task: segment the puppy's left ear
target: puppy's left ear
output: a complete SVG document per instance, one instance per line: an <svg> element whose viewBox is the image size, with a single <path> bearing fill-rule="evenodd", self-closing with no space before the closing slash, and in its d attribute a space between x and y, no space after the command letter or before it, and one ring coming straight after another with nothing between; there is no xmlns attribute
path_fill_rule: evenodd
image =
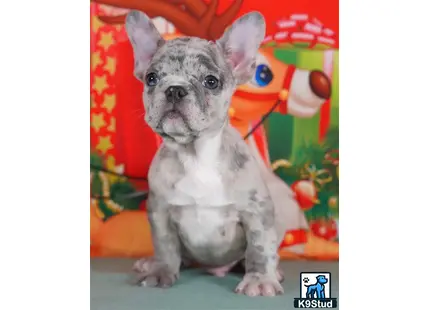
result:
<svg viewBox="0 0 430 310"><path fill-rule="evenodd" d="M233 25L229 28L217 42L222 49L233 69L233 74L238 85L246 83L251 79L254 73L256 64L256 58L258 49L265 36L265 31L266 27L264 18L262 14L258 12L251 12L241 17L233 23Z"/></svg>
<svg viewBox="0 0 430 310"><path fill-rule="evenodd" d="M133 48L135 68L134 69L134 73L137 78L143 82L145 72L148 67L151 60L156 52L165 42L164 40L149 17L145 14L136 10L132 10L126 15L125 26L127 34L131 42Z"/></svg>

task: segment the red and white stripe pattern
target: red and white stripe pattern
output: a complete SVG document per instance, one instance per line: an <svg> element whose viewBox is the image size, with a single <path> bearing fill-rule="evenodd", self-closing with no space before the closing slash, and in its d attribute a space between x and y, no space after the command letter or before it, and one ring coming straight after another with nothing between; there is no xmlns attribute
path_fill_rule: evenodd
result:
<svg viewBox="0 0 430 310"><path fill-rule="evenodd" d="M282 18L276 22L276 26L277 30L274 34L266 36L262 44L273 42L277 44L288 43L292 44L302 42L309 43L311 48L317 44L322 44L334 47L337 43L337 37L335 32L331 29L325 27L321 21L314 17L312 17L307 14L293 14L288 17Z"/></svg>

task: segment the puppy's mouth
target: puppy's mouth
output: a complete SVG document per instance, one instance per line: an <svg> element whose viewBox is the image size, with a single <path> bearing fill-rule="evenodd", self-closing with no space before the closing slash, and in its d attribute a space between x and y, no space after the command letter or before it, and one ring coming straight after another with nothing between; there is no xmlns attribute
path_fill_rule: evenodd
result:
<svg viewBox="0 0 430 310"><path fill-rule="evenodd" d="M192 131L188 123L186 118L179 110L174 109L165 112L161 118L156 128L157 133L164 138L168 138L174 140L188 140L192 135Z"/></svg>
<svg viewBox="0 0 430 310"><path fill-rule="evenodd" d="M163 127L169 124L174 125L174 127L182 127L184 126L188 128L186 129L190 129L190 127L188 123L188 120L182 112L177 109L173 109L171 110L165 111L160 120L158 127Z"/></svg>
<svg viewBox="0 0 430 310"><path fill-rule="evenodd" d="M185 123L185 119L183 115L177 110L171 110L167 112L163 115L161 122L162 121L169 120L173 120L182 119Z"/></svg>

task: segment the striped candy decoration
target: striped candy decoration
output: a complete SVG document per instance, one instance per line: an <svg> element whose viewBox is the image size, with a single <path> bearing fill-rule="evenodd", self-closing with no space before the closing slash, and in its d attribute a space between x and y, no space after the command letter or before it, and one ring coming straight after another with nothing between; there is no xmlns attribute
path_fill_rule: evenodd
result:
<svg viewBox="0 0 430 310"><path fill-rule="evenodd" d="M307 14L293 14L288 17L284 17L276 22L276 32L267 36L262 43L276 45L288 43L294 45L298 43L308 43L310 48L312 48L317 44L321 44L330 47L334 47L337 43L337 38L336 34L332 29L325 27L323 23L314 17L311 17Z"/></svg>

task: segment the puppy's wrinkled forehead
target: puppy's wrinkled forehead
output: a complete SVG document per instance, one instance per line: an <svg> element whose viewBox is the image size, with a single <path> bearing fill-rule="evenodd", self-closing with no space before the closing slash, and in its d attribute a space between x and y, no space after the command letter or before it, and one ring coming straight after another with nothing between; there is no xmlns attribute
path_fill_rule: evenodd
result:
<svg viewBox="0 0 430 310"><path fill-rule="evenodd" d="M220 75L226 71L226 64L221 55L221 52L215 43L209 42L203 39L187 37L183 37L167 41L157 52L151 62L148 72L155 71L162 75L183 75L194 76L196 79L209 74Z"/></svg>
<svg viewBox="0 0 430 310"><path fill-rule="evenodd" d="M183 37L168 41L164 40L149 17L141 12L133 10L126 15L126 30L133 48L135 62L134 67L134 74L140 81L145 82L145 73L149 70L156 70L159 76L167 75L186 74L188 79L193 76L201 80L203 74L214 75L217 79L222 73L226 75L226 84L234 86L247 83L254 76L256 62L255 60L258 49L265 36L265 20L260 12L251 12L242 16L233 23L215 43L193 37ZM231 81L228 75L232 76Z"/></svg>

